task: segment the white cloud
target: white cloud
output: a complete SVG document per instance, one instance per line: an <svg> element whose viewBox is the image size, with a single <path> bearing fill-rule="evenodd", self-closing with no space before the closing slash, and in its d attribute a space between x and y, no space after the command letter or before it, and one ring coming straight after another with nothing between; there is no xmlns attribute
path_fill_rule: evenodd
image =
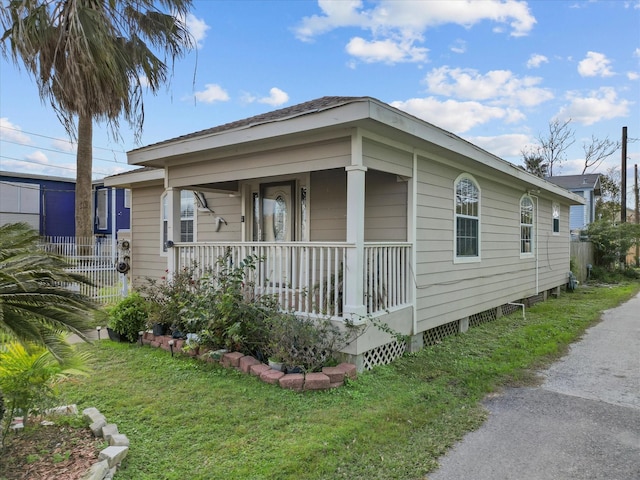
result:
<svg viewBox="0 0 640 480"><path fill-rule="evenodd" d="M640 57L640 48L636 48L634 51L633 56L638 57ZM640 5L640 2L637 4Z"/></svg>
<svg viewBox="0 0 640 480"><path fill-rule="evenodd" d="M9 121L8 117L2 117L0 120L0 136L2 139L28 145L31 144L31 140L29 136L23 133L20 127L16 125Z"/></svg>
<svg viewBox="0 0 640 480"><path fill-rule="evenodd" d="M465 137L472 143L502 158L511 157L521 157L521 153L526 147L535 143L533 138L529 135L525 134L505 134L497 136L483 136Z"/></svg>
<svg viewBox="0 0 640 480"><path fill-rule="evenodd" d="M623 99L618 99L616 91L610 87L601 87L600 89L591 92L585 97L581 97L578 92L568 92L567 97L569 104L562 107L555 117L563 121L570 119L578 123L588 126L603 120L607 120L615 118L628 116L631 104L631 102Z"/></svg>
<svg viewBox="0 0 640 480"><path fill-rule="evenodd" d="M638 80L640 77L640 73L636 72L627 72L627 78L630 80Z"/></svg>
<svg viewBox="0 0 640 480"><path fill-rule="evenodd" d="M465 53L467 49L467 45L465 41L460 39L458 39L450 46L450 50L455 53L460 54L461 54Z"/></svg>
<svg viewBox="0 0 640 480"><path fill-rule="evenodd" d="M482 74L473 69L452 68L444 66L431 70L424 79L431 93L469 100L487 101L491 100L498 104L505 104L515 106L534 106L553 98L552 91L536 86L543 80L539 77L518 77L508 70L495 70Z"/></svg>
<svg viewBox="0 0 640 480"><path fill-rule="evenodd" d="M270 94L268 97L264 97L257 100L260 104L261 103L267 104L273 106L279 106L285 103L289 100L289 95L285 92L278 88L274 87L270 89Z"/></svg>
<svg viewBox="0 0 640 480"><path fill-rule="evenodd" d="M582 77L591 77L595 76L604 77L609 77L614 75L610 67L611 62L604 54L596 52L588 51L586 58L579 62L578 67L578 71Z"/></svg>
<svg viewBox="0 0 640 480"><path fill-rule="evenodd" d="M356 36L350 40L346 47L346 51L351 55L360 59L367 63L382 62L391 64L402 62L421 62L426 60L428 49L413 46L410 42L403 41L399 42L391 39L376 41L368 41Z"/></svg>
<svg viewBox="0 0 640 480"><path fill-rule="evenodd" d="M474 101L460 102L453 100L441 101L433 97L415 98L404 101L394 101L391 105L444 129L457 133L463 133L478 125L486 123L492 120L501 119L510 122L521 120L524 116L516 110L493 107Z"/></svg>
<svg viewBox="0 0 640 480"><path fill-rule="evenodd" d="M42 152L43 151L37 150L27 155L26 154L24 158L28 160L44 164L49 163L49 160L47 156Z"/></svg>
<svg viewBox="0 0 640 480"><path fill-rule="evenodd" d="M541 64L550 62L546 56L539 54L533 54L529 59L526 64L527 68L537 68L541 66Z"/></svg>
<svg viewBox="0 0 640 480"><path fill-rule="evenodd" d="M206 24L205 20L197 18L194 14L188 13L186 17L179 18L186 27L196 44L196 48L201 49L203 46L204 39L206 38L206 33L211 27Z"/></svg>
<svg viewBox="0 0 640 480"><path fill-rule="evenodd" d="M414 45L423 41L423 32L430 28L447 24L456 24L469 28L482 21L490 21L510 26L512 36L520 36L527 35L536 22L526 2L515 0L487 0L480 2L468 0L450 1L379 0L370 8L366 8L361 0L340 1L328 0L318 0L321 14L304 17L300 23L294 30L298 39L306 41L337 28L357 28L370 31L372 39L352 38L346 50L352 54L360 54L368 61L397 62L398 52L404 52L403 61L422 62L426 57L426 49ZM388 55L382 55L386 51Z"/></svg>
<svg viewBox="0 0 640 480"><path fill-rule="evenodd" d="M226 91L223 88L216 84L206 84L205 89L201 91L195 92L195 96L196 100L206 103L213 103L217 101L228 101L230 97Z"/></svg>
<svg viewBox="0 0 640 480"><path fill-rule="evenodd" d="M149 87L150 84L147 76L142 75L138 77L141 86L147 88L145 87Z"/></svg>
<svg viewBox="0 0 640 480"><path fill-rule="evenodd" d="M77 144L69 140L61 139L54 139L51 144L53 148L66 152L75 152L77 149Z"/></svg>

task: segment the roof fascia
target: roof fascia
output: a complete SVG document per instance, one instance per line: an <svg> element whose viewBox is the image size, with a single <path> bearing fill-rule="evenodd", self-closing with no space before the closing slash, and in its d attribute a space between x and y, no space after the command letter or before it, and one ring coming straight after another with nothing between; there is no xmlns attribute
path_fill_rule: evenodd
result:
<svg viewBox="0 0 640 480"><path fill-rule="evenodd" d="M164 177L165 173L163 169L155 169L157 170L134 171L104 178L104 186L129 188L133 186L140 186L143 184L152 184L157 183L164 184Z"/></svg>

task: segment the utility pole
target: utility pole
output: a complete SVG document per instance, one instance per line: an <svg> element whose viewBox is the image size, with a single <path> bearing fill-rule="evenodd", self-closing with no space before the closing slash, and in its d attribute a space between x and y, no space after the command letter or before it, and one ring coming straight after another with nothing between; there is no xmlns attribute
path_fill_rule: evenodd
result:
<svg viewBox="0 0 640 480"><path fill-rule="evenodd" d="M622 163L621 166L621 182L622 180L621 189L621 223L626 223L627 196L626 198L627 184L627 126L622 127L621 158Z"/></svg>
<svg viewBox="0 0 640 480"><path fill-rule="evenodd" d="M634 169L635 196L635 222L637 225L640 224L640 190L638 184L638 164L635 164ZM636 267L640 267L640 239L636 238L635 255L635 259Z"/></svg>

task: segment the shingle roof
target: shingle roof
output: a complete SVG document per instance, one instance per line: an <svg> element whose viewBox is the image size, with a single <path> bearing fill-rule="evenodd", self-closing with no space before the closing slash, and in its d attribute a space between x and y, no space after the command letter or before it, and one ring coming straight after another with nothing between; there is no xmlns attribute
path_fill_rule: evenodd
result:
<svg viewBox="0 0 640 480"><path fill-rule="evenodd" d="M546 177L546 180L568 190L578 190L587 188L599 190L599 184L600 174L585 174L583 175L570 175Z"/></svg>
<svg viewBox="0 0 640 480"><path fill-rule="evenodd" d="M170 143L178 140L182 140L214 134L237 129L250 127L266 123L282 120L316 112L371 98L371 97L326 96L314 100L257 115L210 128L202 130L159 142L148 146L155 146Z"/></svg>

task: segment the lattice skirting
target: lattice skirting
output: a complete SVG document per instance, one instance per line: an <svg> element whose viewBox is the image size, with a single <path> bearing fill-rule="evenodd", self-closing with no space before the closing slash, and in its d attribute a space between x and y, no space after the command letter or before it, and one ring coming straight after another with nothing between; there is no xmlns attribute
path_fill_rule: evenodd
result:
<svg viewBox="0 0 640 480"><path fill-rule="evenodd" d="M368 351L363 354L363 369L368 370L374 367L380 365L388 364L404 354L407 349L407 343L395 341L390 343L380 346ZM522 308L519 304L523 304L528 307L544 300L545 296L542 292L541 294L515 301L511 304L505 304L498 308L492 308L469 316L469 327L475 327L497 319L499 310L502 315L509 315L520 310ZM429 346L434 345L442 341L446 337L457 334L460 328L460 321L456 320L430 329L423 332L423 346ZM552 289L546 292L549 296L556 295L556 289Z"/></svg>
<svg viewBox="0 0 640 480"><path fill-rule="evenodd" d="M442 341L445 337L459 333L459 321L454 321L430 329L423 332L423 342L424 346L434 345Z"/></svg>
<svg viewBox="0 0 640 480"><path fill-rule="evenodd" d="M405 342L399 342L395 339L393 342L380 346L368 351L363 354L363 366L364 370L369 370L376 366L388 364L403 355L407 349L407 346Z"/></svg>

